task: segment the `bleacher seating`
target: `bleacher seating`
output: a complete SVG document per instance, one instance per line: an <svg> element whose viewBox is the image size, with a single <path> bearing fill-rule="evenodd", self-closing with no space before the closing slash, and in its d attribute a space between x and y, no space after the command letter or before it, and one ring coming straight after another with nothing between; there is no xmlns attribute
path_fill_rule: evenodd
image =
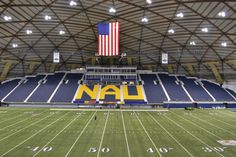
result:
<svg viewBox="0 0 236 157"><path fill-rule="evenodd" d="M229 89L226 89L226 90L236 98L236 94L233 90Z"/></svg>
<svg viewBox="0 0 236 157"><path fill-rule="evenodd" d="M217 101L235 101L233 97L225 91L225 89L214 83L212 83L208 81L202 80L204 81L201 81L206 89L207 89L216 100Z"/></svg>
<svg viewBox="0 0 236 157"><path fill-rule="evenodd" d="M158 74L158 75L164 86L167 92L170 97L171 101L191 101L190 99L184 90L181 86L181 82L179 82L179 84L176 83L177 81L175 77L176 76L170 76L167 74Z"/></svg>
<svg viewBox="0 0 236 157"><path fill-rule="evenodd" d="M187 78L184 76L178 76L178 79L184 83L184 86L185 88L189 93L195 102L196 101L213 101L213 100L210 96L204 89L196 80L197 79Z"/></svg>
<svg viewBox="0 0 236 157"><path fill-rule="evenodd" d="M28 100L27 102L47 102L50 97L56 88L59 83L62 79L65 74L66 73L56 73L52 75L48 75L45 79L45 81L41 82L40 86L37 89L31 96Z"/></svg>
<svg viewBox="0 0 236 157"><path fill-rule="evenodd" d="M101 84L91 84L85 81L86 84L77 84L82 78L83 74L77 73L71 73L59 72L54 74L44 74L33 76L27 76L24 78L19 78L3 82L0 86L0 99L4 102L19 102L32 103L36 102L47 103L70 103L74 100L75 103L84 104L89 104L101 102L119 103L132 104L158 104L163 103L170 107L171 106L180 107L188 105L192 106L193 102L198 103L203 106L211 106L215 103L220 104L228 103L229 104L235 104L236 93L231 90L222 88L221 86L212 82L204 80L200 80L193 78L188 78L184 76L172 76L163 73L159 74L140 74L140 80L144 83L141 85L136 84L137 80L132 84L122 83L110 84L107 85L101 82ZM175 106L171 104L176 103Z"/></svg>
<svg viewBox="0 0 236 157"><path fill-rule="evenodd" d="M147 99L148 103L152 104L153 103L160 103L168 100L167 99L167 98L160 84L155 85L153 81L156 80L157 80L157 78L156 74L142 74L140 75L142 80L144 81L144 85L143 85Z"/></svg>
<svg viewBox="0 0 236 157"><path fill-rule="evenodd" d="M78 82L82 77L83 76L82 74L70 73L70 74L68 73L64 79L64 80L61 84L53 97L52 96L51 102L72 102L73 99L76 91L78 87Z"/></svg>
<svg viewBox="0 0 236 157"><path fill-rule="evenodd" d="M25 100L29 95L36 87L38 85L39 81L45 77L45 75L39 75L35 77L26 77L25 81L24 79L23 82L8 96L5 100L5 101L14 102L24 102Z"/></svg>
<svg viewBox="0 0 236 157"><path fill-rule="evenodd" d="M1 84L0 87L0 100L1 100L15 88L21 80L22 79L13 79L15 80L11 80Z"/></svg>

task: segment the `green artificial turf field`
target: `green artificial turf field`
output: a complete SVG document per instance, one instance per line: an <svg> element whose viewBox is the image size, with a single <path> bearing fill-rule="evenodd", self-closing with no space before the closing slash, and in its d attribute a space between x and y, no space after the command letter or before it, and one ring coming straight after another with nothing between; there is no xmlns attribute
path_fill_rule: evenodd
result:
<svg viewBox="0 0 236 157"><path fill-rule="evenodd" d="M193 111L186 111L182 109L176 110L172 109L166 112L154 111L130 111L106 110L90 111L72 110L74 111L64 110L36 109L12 108L0 108L0 157L4 156L13 157L43 156L54 157L135 157L216 157L236 157L236 125L236 113L229 110L203 110L197 109Z"/></svg>

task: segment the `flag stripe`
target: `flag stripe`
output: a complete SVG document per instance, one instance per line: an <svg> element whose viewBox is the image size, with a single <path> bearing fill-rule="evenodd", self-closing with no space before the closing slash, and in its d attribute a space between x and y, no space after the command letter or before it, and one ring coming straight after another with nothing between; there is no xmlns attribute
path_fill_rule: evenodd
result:
<svg viewBox="0 0 236 157"><path fill-rule="evenodd" d="M101 31L98 37L98 54L102 56L114 56L119 55L119 49L120 43L119 39L120 35L120 29L119 22L114 22L113 23L105 24L101 25L104 27L99 27ZM109 28L109 32L108 30Z"/></svg>

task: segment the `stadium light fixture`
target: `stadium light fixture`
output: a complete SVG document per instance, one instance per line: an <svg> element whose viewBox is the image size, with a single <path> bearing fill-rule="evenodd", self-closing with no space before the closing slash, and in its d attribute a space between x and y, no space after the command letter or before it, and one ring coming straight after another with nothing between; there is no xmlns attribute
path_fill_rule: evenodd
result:
<svg viewBox="0 0 236 157"><path fill-rule="evenodd" d="M195 41L190 41L190 45L196 45Z"/></svg>
<svg viewBox="0 0 236 157"><path fill-rule="evenodd" d="M18 47L18 44L14 43L12 45L13 49L14 48Z"/></svg>
<svg viewBox="0 0 236 157"><path fill-rule="evenodd" d="M184 17L184 14L181 12L175 15L177 16L175 17L182 18Z"/></svg>
<svg viewBox="0 0 236 157"><path fill-rule="evenodd" d="M51 16L47 15L45 15L44 19L47 20L51 20L52 19Z"/></svg>
<svg viewBox="0 0 236 157"><path fill-rule="evenodd" d="M149 4L152 4L152 0L147 0L145 1Z"/></svg>
<svg viewBox="0 0 236 157"><path fill-rule="evenodd" d="M149 21L147 17L143 17L141 21L144 23L147 23Z"/></svg>
<svg viewBox="0 0 236 157"><path fill-rule="evenodd" d="M226 15L227 14L223 11L221 12L220 13L219 11L218 16L225 17Z"/></svg>
<svg viewBox="0 0 236 157"><path fill-rule="evenodd" d="M221 45L221 46L226 47L227 47L227 43L226 42L222 42Z"/></svg>
<svg viewBox="0 0 236 157"><path fill-rule="evenodd" d="M32 30L26 30L26 34L32 34Z"/></svg>
<svg viewBox="0 0 236 157"><path fill-rule="evenodd" d="M60 35L64 35L65 33L65 31L61 30L59 32Z"/></svg>
<svg viewBox="0 0 236 157"><path fill-rule="evenodd" d="M174 29L170 29L169 28L168 33L173 34L175 33Z"/></svg>
<svg viewBox="0 0 236 157"><path fill-rule="evenodd" d="M76 6L77 4L75 1L71 0L69 4L71 5L69 6Z"/></svg>
<svg viewBox="0 0 236 157"><path fill-rule="evenodd" d="M5 16L3 17L5 21L9 21L13 19L12 18L11 16Z"/></svg>
<svg viewBox="0 0 236 157"><path fill-rule="evenodd" d="M202 32L206 32L207 33L208 32L208 28L202 28L201 30Z"/></svg>
<svg viewBox="0 0 236 157"><path fill-rule="evenodd" d="M112 6L109 10L110 13L116 13L116 8L115 10Z"/></svg>

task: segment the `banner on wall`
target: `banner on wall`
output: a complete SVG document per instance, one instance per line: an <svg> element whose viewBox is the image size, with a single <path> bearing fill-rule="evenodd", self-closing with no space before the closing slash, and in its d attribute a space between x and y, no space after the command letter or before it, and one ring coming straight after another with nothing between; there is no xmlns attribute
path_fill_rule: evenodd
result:
<svg viewBox="0 0 236 157"><path fill-rule="evenodd" d="M162 64L168 64L168 53L162 53Z"/></svg>
<svg viewBox="0 0 236 157"><path fill-rule="evenodd" d="M60 55L59 51L54 51L53 54L53 63L59 63L60 61Z"/></svg>

